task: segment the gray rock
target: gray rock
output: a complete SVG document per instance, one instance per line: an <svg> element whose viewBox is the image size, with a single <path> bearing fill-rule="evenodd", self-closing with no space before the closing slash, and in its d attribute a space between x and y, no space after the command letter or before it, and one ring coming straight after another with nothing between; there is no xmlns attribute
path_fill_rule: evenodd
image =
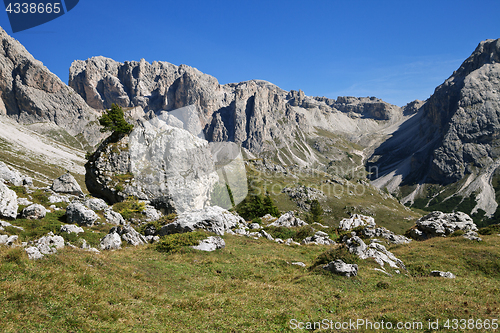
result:
<svg viewBox="0 0 500 333"><path fill-rule="evenodd" d="M195 246L190 246L194 249L211 252L212 251L216 251L214 250L225 248L225 242L221 237L217 236L209 236L209 237L199 242L199 245Z"/></svg>
<svg viewBox="0 0 500 333"><path fill-rule="evenodd" d="M84 231L84 229L75 225L71 224L69 224L61 226L60 231L61 233L65 232L66 233L83 233Z"/></svg>
<svg viewBox="0 0 500 333"><path fill-rule="evenodd" d="M353 277L357 275L358 269L358 265L354 264L347 264L338 258L337 260L333 261L328 264L323 266L323 269L328 270L336 274L348 277Z"/></svg>
<svg viewBox="0 0 500 333"><path fill-rule="evenodd" d="M381 237L393 244L406 244L411 242L412 240L402 235L398 235L389 230L385 228L381 227L374 228L374 227L367 226L361 231L363 235L369 238L374 237Z"/></svg>
<svg viewBox="0 0 500 333"><path fill-rule="evenodd" d="M306 266L306 264L302 262L293 262L290 264L300 266L305 268Z"/></svg>
<svg viewBox="0 0 500 333"><path fill-rule="evenodd" d="M248 228L252 230L256 229L260 229L261 227L261 225L257 223L250 223L248 226Z"/></svg>
<svg viewBox="0 0 500 333"><path fill-rule="evenodd" d="M10 235L12 236L6 235L0 235L0 244L2 244L7 246L11 246L15 243L14 242L18 240L18 236L16 235Z"/></svg>
<svg viewBox="0 0 500 333"><path fill-rule="evenodd" d="M159 220L162 216L162 213L154 207L149 205L145 205L145 208L143 212L146 218L145 219L146 222L150 222Z"/></svg>
<svg viewBox="0 0 500 333"><path fill-rule="evenodd" d="M266 238L271 241L274 241L274 238L268 233L264 230L261 230L260 232L262 236Z"/></svg>
<svg viewBox="0 0 500 333"><path fill-rule="evenodd" d="M101 250L111 250L120 249L121 247L122 240L119 234L115 232L107 234L107 235L101 239L100 244Z"/></svg>
<svg viewBox="0 0 500 333"><path fill-rule="evenodd" d="M4 230L5 227L10 227L18 229L22 231L24 230L24 228L12 225L11 223L0 220L0 230Z"/></svg>
<svg viewBox="0 0 500 333"><path fill-rule="evenodd" d="M307 223L296 217L295 216L293 211L290 211L280 216L277 220L270 224L268 225L270 226L283 227L298 227L308 225Z"/></svg>
<svg viewBox="0 0 500 333"><path fill-rule="evenodd" d="M0 161L0 178L10 183L15 186L19 186L23 185L23 178L21 174L16 170L9 168L4 162Z"/></svg>
<svg viewBox="0 0 500 333"><path fill-rule="evenodd" d="M73 202L66 208L67 224L77 224L83 226L92 227L99 217L94 211L89 209L82 204L78 202Z"/></svg>
<svg viewBox="0 0 500 333"><path fill-rule="evenodd" d="M17 199L17 195L14 191L9 189L1 180L0 183L0 216L14 218L14 220L17 216L18 206Z"/></svg>
<svg viewBox="0 0 500 333"><path fill-rule="evenodd" d="M44 256L37 247L32 246L32 247L25 248L25 252L27 253L29 259L32 260L42 259Z"/></svg>
<svg viewBox="0 0 500 333"><path fill-rule="evenodd" d="M364 260L369 258L373 258L382 268L384 268L384 264L388 264L392 268L396 269L400 268L406 270L406 268L402 261L396 257L382 245L375 242L373 242L367 246L362 239L356 236L354 236L346 240L346 244L348 248L350 253L356 254L359 258Z"/></svg>
<svg viewBox="0 0 500 333"><path fill-rule="evenodd" d="M370 216L367 216L359 214L354 214L351 216L353 217L341 219L339 227L343 230L350 230L360 226L368 226L374 228L376 224L374 218Z"/></svg>
<svg viewBox="0 0 500 333"><path fill-rule="evenodd" d="M137 232L132 226L128 225L123 225L125 226L116 226L111 229L109 233L110 234L118 234L121 238L124 241L131 245L135 246L142 245L148 243L147 239L142 235Z"/></svg>
<svg viewBox="0 0 500 333"><path fill-rule="evenodd" d="M66 173L61 176L53 181L51 188L54 192L62 193L66 193L78 196L83 196L83 192L82 192L81 188L75 179L70 173Z"/></svg>
<svg viewBox="0 0 500 333"><path fill-rule="evenodd" d="M288 195L292 201L294 201L301 209L306 210L310 210L310 205L309 203L313 200L325 200L325 194L320 190L311 187L307 187L302 185L292 188L288 187L284 187L281 192Z"/></svg>
<svg viewBox="0 0 500 333"><path fill-rule="evenodd" d="M120 213L116 212L111 208L109 208L104 211L104 216L106 220L106 224L107 223L115 225L125 225L126 222Z"/></svg>
<svg viewBox="0 0 500 333"><path fill-rule="evenodd" d="M2 91L2 103L0 103L0 114L6 115L20 123L27 124L50 122L56 124L73 136L80 134L86 142L93 146L99 142L102 136L97 123L97 112L88 106L82 98L66 85L55 75L50 72L41 62L34 59L18 41L8 35L4 30L0 28L0 65L3 74L0 80L0 91Z"/></svg>
<svg viewBox="0 0 500 333"><path fill-rule="evenodd" d="M58 249L64 248L65 243L63 238L60 236L55 235L51 232L50 231L47 235L37 240L36 245L40 253L47 255L50 254L56 254Z"/></svg>
<svg viewBox="0 0 500 333"><path fill-rule="evenodd" d="M94 211L103 211L109 208L107 204L103 199L95 198L92 198L85 200L83 203L85 206Z"/></svg>
<svg viewBox="0 0 500 333"><path fill-rule="evenodd" d="M433 271L429 274L434 277L440 277L452 279L456 278L456 277L453 273L449 272L444 272L436 270Z"/></svg>
<svg viewBox="0 0 500 333"><path fill-rule="evenodd" d="M209 206L204 209L190 212L186 212L179 214L177 220L162 227L159 232L160 236L175 233L190 232L198 229L202 229L220 235L224 235L225 232L231 229L246 225L244 219L218 206Z"/></svg>
<svg viewBox="0 0 500 333"><path fill-rule="evenodd" d="M68 196L55 194L51 194L48 199L50 203L55 204L53 203L67 202L67 203L71 202L71 200Z"/></svg>
<svg viewBox="0 0 500 333"><path fill-rule="evenodd" d="M26 198L24 198L18 197L17 200L18 205L21 205L28 206L34 203L30 201Z"/></svg>
<svg viewBox="0 0 500 333"><path fill-rule="evenodd" d="M159 241L161 237L152 235L148 235L146 236L145 237L148 243L154 243Z"/></svg>
<svg viewBox="0 0 500 333"><path fill-rule="evenodd" d="M324 232L320 231L316 231L315 235L305 238L302 242L302 244L306 244L325 245L335 245L336 243L332 240L330 238L328 234Z"/></svg>
<svg viewBox="0 0 500 333"><path fill-rule="evenodd" d="M41 219L45 217L47 212L46 208L43 206L39 204L33 204L23 209L21 214L22 218L27 219Z"/></svg>
<svg viewBox="0 0 500 333"><path fill-rule="evenodd" d="M482 241L482 238L479 237L477 232L473 231L468 231L462 236L466 239L474 241Z"/></svg>
<svg viewBox="0 0 500 333"><path fill-rule="evenodd" d="M457 230L470 231L477 231L477 227L471 218L466 214L462 212L450 213L443 213L438 211L434 211L416 221L416 226L420 232L420 239L425 239L438 236L446 236L451 234ZM413 231L412 236L416 236L419 234Z"/></svg>

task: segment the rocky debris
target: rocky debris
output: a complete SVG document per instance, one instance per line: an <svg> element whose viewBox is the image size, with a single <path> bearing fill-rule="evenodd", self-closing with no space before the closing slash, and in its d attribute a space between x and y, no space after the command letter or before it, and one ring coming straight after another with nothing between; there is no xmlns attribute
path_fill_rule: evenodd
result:
<svg viewBox="0 0 500 333"><path fill-rule="evenodd" d="M317 231L314 235L306 238L302 241L302 244L306 244L325 245L335 245L336 243L332 240L330 238L328 234L324 232L320 231Z"/></svg>
<svg viewBox="0 0 500 333"><path fill-rule="evenodd" d="M191 246L193 249L210 252L219 249L225 248L225 242L221 237L217 236L210 236L204 240L200 240L199 245L195 246Z"/></svg>
<svg viewBox="0 0 500 333"><path fill-rule="evenodd" d="M100 246L101 250L111 250L120 249L121 247L122 240L120 235L116 232L110 232L104 237L100 240Z"/></svg>
<svg viewBox="0 0 500 333"><path fill-rule="evenodd" d="M274 238L268 233L264 230L261 230L260 232L262 236L271 241L274 241Z"/></svg>
<svg viewBox="0 0 500 333"><path fill-rule="evenodd" d="M322 224L317 222L313 222L312 225L315 225L321 228L326 229L331 227L327 226L326 226Z"/></svg>
<svg viewBox="0 0 500 333"><path fill-rule="evenodd" d="M471 230L467 232L462 236L466 239L474 241L482 241L482 238L480 238L477 232Z"/></svg>
<svg viewBox="0 0 500 333"><path fill-rule="evenodd" d="M126 225L122 226L117 226L113 227L110 231L110 233L116 233L121 236L121 239L131 245L135 246L142 245L148 243L147 239L142 235L135 230L131 225Z"/></svg>
<svg viewBox="0 0 500 333"><path fill-rule="evenodd" d="M92 210L88 208L81 203L75 201L69 205L66 209L67 223L70 224L77 224L83 226L91 227L98 220L99 216Z"/></svg>
<svg viewBox="0 0 500 333"><path fill-rule="evenodd" d="M402 261L396 257L382 245L375 242L370 243L368 246L364 243L362 239L356 236L353 236L345 241L350 253L357 255L361 259L366 260L364 259L373 258L383 269L386 262L390 267L396 269L400 268L406 270L406 268Z"/></svg>
<svg viewBox="0 0 500 333"><path fill-rule="evenodd" d="M271 224L271 223L277 221L275 220L279 219L269 214L264 215L266 216L261 217L261 220L264 225Z"/></svg>
<svg viewBox="0 0 500 333"><path fill-rule="evenodd" d="M179 233L195 231L197 229L202 229L220 235L224 235L225 232L232 229L246 227L246 223L243 218L217 206L209 206L204 209L189 212L185 212L178 215L177 220L162 227L159 232L160 236L175 233Z"/></svg>
<svg viewBox="0 0 500 333"><path fill-rule="evenodd" d="M254 230L261 229L262 228L260 224L256 223L250 223L248 226L248 227L250 230Z"/></svg>
<svg viewBox="0 0 500 333"><path fill-rule="evenodd" d="M308 210L310 209L310 202L314 200L322 200L325 198L325 194L320 190L311 187L307 187L303 185L292 188L284 187L281 192L287 194L301 209Z"/></svg>
<svg viewBox="0 0 500 333"><path fill-rule="evenodd" d="M18 229L22 231L23 229L24 231L24 228L12 225L11 223L0 220L0 230L4 230L5 227L10 227Z"/></svg>
<svg viewBox="0 0 500 333"><path fill-rule="evenodd" d="M0 180L0 216L12 218L16 219L18 212L17 194L14 191L10 189ZM0 32L1 34L1 27Z"/></svg>
<svg viewBox="0 0 500 333"><path fill-rule="evenodd" d="M300 243L294 241L293 238L289 238L284 241L285 246L286 245L290 245L289 246L291 245L300 246ZM262 235L258 234L259 237Z"/></svg>
<svg viewBox="0 0 500 333"><path fill-rule="evenodd" d="M155 235L149 235L145 236L145 237L148 243L152 243L157 242L160 240L160 237Z"/></svg>
<svg viewBox="0 0 500 333"><path fill-rule="evenodd" d="M449 272L444 272L436 270L432 271L431 271L430 275L434 277L440 277L452 279L456 278L456 277L453 273Z"/></svg>
<svg viewBox="0 0 500 333"><path fill-rule="evenodd" d="M24 206L28 206L34 203L30 201L26 198L17 197L17 202L19 206L23 205Z"/></svg>
<svg viewBox="0 0 500 333"><path fill-rule="evenodd" d="M298 265L296 266L304 267L305 269L306 265L306 264L302 262L293 262L290 264L294 265Z"/></svg>
<svg viewBox="0 0 500 333"><path fill-rule="evenodd" d="M68 173L64 174L58 178L53 181L51 188L54 192L71 194L77 196L83 196L83 192L82 192L81 188L73 176L68 172Z"/></svg>
<svg viewBox="0 0 500 333"><path fill-rule="evenodd" d="M471 231L477 231L477 228L470 216L462 212L449 213L445 213L438 211L434 211L416 221L416 227L410 230L411 237L421 240L438 236L447 236L458 230L463 230L464 232Z"/></svg>
<svg viewBox="0 0 500 333"><path fill-rule="evenodd" d="M104 211L104 216L106 220L106 224L107 223L115 225L125 225L126 222L120 213L116 212L111 208L109 208Z"/></svg>
<svg viewBox="0 0 500 333"><path fill-rule="evenodd" d="M348 277L353 277L357 275L358 269L358 265L356 264L348 264L339 259L336 260L331 262L323 266L323 269L330 271L335 274L336 274Z"/></svg>
<svg viewBox="0 0 500 333"><path fill-rule="evenodd" d="M18 236L16 235L10 235L12 236L6 235L0 235L0 244L2 244L7 246L11 246L15 243L14 242L18 240Z"/></svg>
<svg viewBox="0 0 500 333"><path fill-rule="evenodd" d="M63 202L70 203L71 201L70 197L63 195L53 194L49 196L48 199L51 204Z"/></svg>
<svg viewBox="0 0 500 333"><path fill-rule="evenodd" d="M96 253L100 253L101 252L97 249L93 247L92 247L88 244L87 243L85 239L81 238L81 243L80 248L90 252Z"/></svg>
<svg viewBox="0 0 500 333"><path fill-rule="evenodd" d="M37 249L40 254L45 255L53 254L57 253L58 249L64 248L65 243L63 237L55 235L51 232L37 240L34 247ZM37 259L38 254L33 250L27 251L31 248L27 248L26 251L30 259ZM30 251L32 254L35 258L30 257Z"/></svg>
<svg viewBox="0 0 500 333"><path fill-rule="evenodd" d="M102 135L96 122L97 112L87 105L83 99L51 72L39 61L34 59L18 41L8 35L4 30L0 28L0 66L2 70L2 75L0 81L0 91L2 91L2 103L0 103L0 114L6 115L20 123L27 124L52 122L57 125L73 136L79 135L92 146L98 143Z"/></svg>
<svg viewBox="0 0 500 333"><path fill-rule="evenodd" d="M398 235L387 229L383 227L378 227L366 226L361 232L364 236L369 238L376 237L381 237L393 244L406 244L411 242L412 240L402 235Z"/></svg>
<svg viewBox="0 0 500 333"><path fill-rule="evenodd" d="M2 179L6 181L15 186L20 186L24 184L22 175L17 171L17 170L9 168L4 162L0 161L0 179Z"/></svg>
<svg viewBox="0 0 500 333"><path fill-rule="evenodd" d="M23 209L21 214L22 218L27 219L41 219L45 217L47 212L46 208L43 206L39 204L33 204Z"/></svg>
<svg viewBox="0 0 500 333"><path fill-rule="evenodd" d="M296 217L295 216L293 211L290 211L280 216L277 220L270 224L269 225L269 226L282 227L299 227L308 225L307 223Z"/></svg>
<svg viewBox="0 0 500 333"><path fill-rule="evenodd" d="M203 209L209 202L210 193L218 178L208 142L195 136L186 130L168 125L164 121L154 118L152 122L144 121L138 123L130 134L117 139L111 137L104 141L94 154L90 157L86 167L86 184L90 192L113 203L122 201L129 196L134 196L142 200L151 201L152 205L162 209L164 213L175 212L179 213L191 210Z"/></svg>
<svg viewBox="0 0 500 333"><path fill-rule="evenodd" d="M368 226L374 228L376 224L374 218L370 216L367 216L358 214L354 214L349 218L345 218L340 221L340 223L339 228L346 231L349 230L353 229L360 226Z"/></svg>
<svg viewBox="0 0 500 333"><path fill-rule="evenodd" d="M107 204L103 199L95 198L89 198L91 199L86 199L83 203L86 207L94 211L103 211L109 208Z"/></svg>
<svg viewBox="0 0 500 333"><path fill-rule="evenodd" d="M154 207L150 205L145 205L145 209L144 209L143 213L145 216L145 222L150 222L159 220L162 216L162 213Z"/></svg>
<svg viewBox="0 0 500 333"><path fill-rule="evenodd" d="M60 232L63 233L63 232L68 233L83 233L84 231L84 229L75 225L71 224L66 224L68 225L62 225L60 229Z"/></svg>
<svg viewBox="0 0 500 333"><path fill-rule="evenodd" d="M37 247L31 246L33 247L29 247L25 248L25 252L27 253L28 257L28 259L33 260L42 259L44 256Z"/></svg>

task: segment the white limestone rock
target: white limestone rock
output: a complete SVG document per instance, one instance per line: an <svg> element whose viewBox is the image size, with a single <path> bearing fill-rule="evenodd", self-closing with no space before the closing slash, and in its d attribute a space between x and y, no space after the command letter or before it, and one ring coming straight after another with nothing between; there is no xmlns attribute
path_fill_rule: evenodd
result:
<svg viewBox="0 0 500 333"><path fill-rule="evenodd" d="M83 191L82 191L80 186L75 179L70 173L66 173L61 176L53 181L51 188L54 192L71 194L74 195L79 196L83 196Z"/></svg>
<svg viewBox="0 0 500 333"><path fill-rule="evenodd" d="M345 218L340 221L340 223L339 228L346 231L349 230L353 229L360 226L366 226L375 227L375 221L373 217L359 214L354 214L349 218Z"/></svg>
<svg viewBox="0 0 500 333"><path fill-rule="evenodd" d="M27 219L41 219L45 217L47 212L46 208L43 206L39 204L33 204L29 206L24 208L21 214L22 218Z"/></svg>
<svg viewBox="0 0 500 333"><path fill-rule="evenodd" d="M445 213L438 211L434 211L416 221L416 228L419 232L411 231L412 237L419 237L416 239L425 239L438 236L447 236L458 230L462 230L466 232L471 231L477 231L478 229L470 216L462 212L449 213Z"/></svg>
<svg viewBox="0 0 500 333"><path fill-rule="evenodd" d="M331 262L323 266L323 269L328 270L336 274L348 277L353 277L357 275L358 269L358 265L356 264L348 264L339 259L336 260Z"/></svg>
<svg viewBox="0 0 500 333"><path fill-rule="evenodd" d="M17 195L14 191L10 189L0 180L0 216L12 218L16 219L18 212L18 208Z"/></svg>
<svg viewBox="0 0 500 333"><path fill-rule="evenodd" d="M217 236L209 236L209 237L199 242L199 245L195 246L190 246L194 249L210 252L215 250L224 248L225 246L225 242L221 237Z"/></svg>
<svg viewBox="0 0 500 333"><path fill-rule="evenodd" d="M115 232L107 234L107 235L101 239L100 244L101 250L114 250L119 249L121 248L122 240L119 234Z"/></svg>
<svg viewBox="0 0 500 333"><path fill-rule="evenodd" d="M71 233L83 233L84 231L84 229L76 225L70 224L65 225L61 226L60 231L60 232Z"/></svg>
<svg viewBox="0 0 500 333"><path fill-rule="evenodd" d="M89 227L93 226L96 221L97 221L99 217L93 210L89 209L80 202L73 202L66 208L67 224L76 224Z"/></svg>
<svg viewBox="0 0 500 333"><path fill-rule="evenodd" d="M280 216L276 221L272 222L269 226L282 227L298 227L308 225L307 223L296 217L295 216L293 211L290 211Z"/></svg>

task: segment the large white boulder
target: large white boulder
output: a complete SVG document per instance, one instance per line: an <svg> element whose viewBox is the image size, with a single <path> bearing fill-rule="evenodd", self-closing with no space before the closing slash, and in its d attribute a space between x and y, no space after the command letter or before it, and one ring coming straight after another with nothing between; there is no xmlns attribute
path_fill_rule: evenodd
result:
<svg viewBox="0 0 500 333"><path fill-rule="evenodd" d="M13 218L17 218L18 208L17 195L14 191L9 189L1 180L0 183L0 216Z"/></svg>
<svg viewBox="0 0 500 333"><path fill-rule="evenodd" d="M434 211L416 221L416 229L412 229L411 232L412 237L419 239L424 239L432 237L449 235L458 230L461 230L465 232L472 231L478 231L477 227L470 216L463 212L445 213L438 211Z"/></svg>
<svg viewBox="0 0 500 333"><path fill-rule="evenodd" d="M66 208L67 224L76 224L91 227L94 223L99 217L94 211L88 208L79 202L73 202Z"/></svg>
<svg viewBox="0 0 500 333"><path fill-rule="evenodd" d="M290 211L280 216L277 220L270 224L269 225L269 226L282 227L298 227L308 225L308 223L307 223L295 216L293 211Z"/></svg>
<svg viewBox="0 0 500 333"><path fill-rule="evenodd" d="M349 230L353 229L360 226L364 226L375 227L375 221L373 217L363 215L359 214L354 214L349 218L345 218L340 221L340 223L339 228L346 231Z"/></svg>

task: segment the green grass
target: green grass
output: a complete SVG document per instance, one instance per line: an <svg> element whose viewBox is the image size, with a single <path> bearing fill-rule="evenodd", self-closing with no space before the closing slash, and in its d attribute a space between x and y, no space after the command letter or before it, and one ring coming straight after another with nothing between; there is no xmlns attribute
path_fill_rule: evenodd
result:
<svg viewBox="0 0 500 333"><path fill-rule="evenodd" d="M391 251L406 264L411 275L400 274L390 277L371 269L378 266L371 260L359 260L344 249L319 246L290 247L261 239L257 240L225 235L226 249L210 253L192 250L164 253L156 251L152 245L94 254L66 248L43 260L29 262L22 251L0 247L0 302L2 306L2 319L0 329L4 332L36 331L53 332L293 332L289 327L290 320L311 321L326 319L338 321L361 318L373 321L426 321L439 319L441 323L447 319L498 318L500 314L500 289L498 269L500 236L484 236L484 242L472 242L459 238L437 238L426 241L391 247ZM338 257L359 264L359 275L354 278L347 278L324 272L318 267ZM429 272L435 269L452 272L458 276L455 280L428 277ZM309 268L290 265L292 261L303 261Z"/></svg>

